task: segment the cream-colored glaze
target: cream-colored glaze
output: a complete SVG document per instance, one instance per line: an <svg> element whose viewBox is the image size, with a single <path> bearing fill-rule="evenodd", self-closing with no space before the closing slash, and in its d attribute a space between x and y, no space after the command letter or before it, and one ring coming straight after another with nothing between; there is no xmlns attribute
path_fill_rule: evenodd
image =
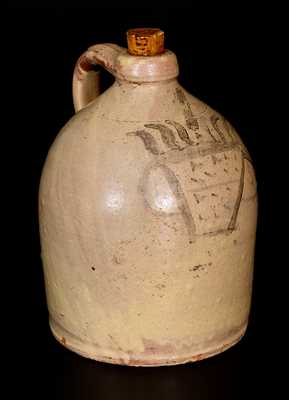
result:
<svg viewBox="0 0 289 400"><path fill-rule="evenodd" d="M178 68L175 56L169 51L154 57L131 56L125 50L109 44L94 46L79 59L74 76L74 104L79 112L64 126L50 149L43 171L40 188L39 207L42 256L51 329L56 338L70 349L89 358L114 363L132 365L168 365L201 359L222 351L238 341L245 331L250 308L257 209L256 181L251 161L246 149L232 126L215 111L185 91L177 81ZM93 91L87 96L88 87L97 88L97 77L90 67L94 63L104 64L117 78L109 89L92 101Z"/></svg>

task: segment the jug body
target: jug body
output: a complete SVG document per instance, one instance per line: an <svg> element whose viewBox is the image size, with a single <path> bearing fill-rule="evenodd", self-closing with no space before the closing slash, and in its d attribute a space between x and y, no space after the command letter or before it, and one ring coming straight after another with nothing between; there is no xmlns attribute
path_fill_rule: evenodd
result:
<svg viewBox="0 0 289 400"><path fill-rule="evenodd" d="M112 363L143 366L176 364L202 359L223 351L238 341L246 330L250 308L252 284L257 208L256 182L251 159L243 143L234 129L221 115L187 92L177 81L177 60L169 50L156 56L137 57L107 44L109 54L118 53L111 64L104 65L117 76L115 83L105 92L94 99L85 85L91 85L88 67L83 78L81 69L75 72L75 85L81 85L82 97L76 92L75 103L80 110L59 133L49 152L42 174L39 197L39 212L42 256L51 329L55 337L68 348L86 357ZM96 54L97 62L107 52L105 48ZM85 68L85 58L80 60L77 68Z"/></svg>

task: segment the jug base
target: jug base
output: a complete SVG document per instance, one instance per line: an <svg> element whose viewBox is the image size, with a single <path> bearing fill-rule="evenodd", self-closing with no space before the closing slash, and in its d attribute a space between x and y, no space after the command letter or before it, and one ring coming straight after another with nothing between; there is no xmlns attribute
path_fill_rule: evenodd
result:
<svg viewBox="0 0 289 400"><path fill-rule="evenodd" d="M130 366L151 367L176 365L199 361L221 353L238 343L241 340L245 333L247 328L247 322L241 327L222 341L220 341L213 346L212 345L208 348L194 354L189 354L186 356L179 356L168 357L168 355L158 358L145 358L135 357L131 354L127 355L120 354L115 356L111 356L103 355L100 347L95 344L84 342L61 326L54 320L50 318L49 322L52 333L56 340L62 345L68 349L86 358L92 359L96 361L101 362L126 366Z"/></svg>

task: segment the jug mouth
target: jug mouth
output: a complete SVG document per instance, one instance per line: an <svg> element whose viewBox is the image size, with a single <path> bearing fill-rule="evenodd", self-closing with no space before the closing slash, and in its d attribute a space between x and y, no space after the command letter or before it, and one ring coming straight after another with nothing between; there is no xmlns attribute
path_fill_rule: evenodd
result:
<svg viewBox="0 0 289 400"><path fill-rule="evenodd" d="M116 79L121 80L138 83L147 82L153 82L169 80L177 77L179 73L179 69L176 56L171 50L166 50L161 54L150 56L136 56L129 54L128 50L124 49L117 57L114 73Z"/></svg>

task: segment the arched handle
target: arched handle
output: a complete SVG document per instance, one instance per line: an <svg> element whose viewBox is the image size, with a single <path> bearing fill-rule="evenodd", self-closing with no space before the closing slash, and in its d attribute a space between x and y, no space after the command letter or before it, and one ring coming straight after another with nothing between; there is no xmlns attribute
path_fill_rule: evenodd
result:
<svg viewBox="0 0 289 400"><path fill-rule="evenodd" d="M94 71L93 68L96 65L101 65L108 71L115 76L116 74L115 66L117 57L124 49L114 44L107 43L103 44L98 44L90 47L86 52L81 55L76 64L73 75L73 100L75 111L77 112L88 105L93 100L100 94L99 85L99 72Z"/></svg>

